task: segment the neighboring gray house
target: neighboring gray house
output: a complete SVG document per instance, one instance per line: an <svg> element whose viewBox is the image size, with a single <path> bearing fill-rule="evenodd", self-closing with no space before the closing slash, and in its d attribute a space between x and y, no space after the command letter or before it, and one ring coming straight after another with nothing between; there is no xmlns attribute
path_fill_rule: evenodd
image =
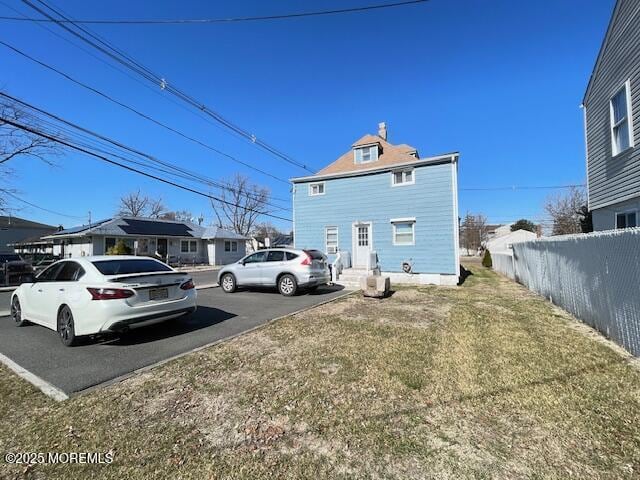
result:
<svg viewBox="0 0 640 480"><path fill-rule="evenodd" d="M640 208L640 0L617 0L611 19L583 100L587 159L588 197L589 208L592 212L594 229L599 230L634 227L638 225Z"/></svg>
<svg viewBox="0 0 640 480"><path fill-rule="evenodd" d="M0 216L0 252L14 252L13 244L24 241L28 239L33 239L48 235L58 230L57 227L28 220L12 216Z"/></svg>
<svg viewBox="0 0 640 480"><path fill-rule="evenodd" d="M122 240L131 254L157 257L172 264L181 263L191 263L219 265L235 262L245 255L246 245L246 238L233 232L215 227L206 227L183 221L164 220L135 217L118 217L60 231L43 238L53 241L53 254L65 258L108 254L110 249Z"/></svg>

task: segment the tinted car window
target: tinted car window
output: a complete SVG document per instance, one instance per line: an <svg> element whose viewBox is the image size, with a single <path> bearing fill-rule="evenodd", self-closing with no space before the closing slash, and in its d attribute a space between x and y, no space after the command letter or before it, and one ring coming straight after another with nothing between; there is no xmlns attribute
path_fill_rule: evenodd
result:
<svg viewBox="0 0 640 480"><path fill-rule="evenodd" d="M253 263L264 262L266 257L266 252L262 251L263 252L258 252L249 256L245 258L244 263Z"/></svg>
<svg viewBox="0 0 640 480"><path fill-rule="evenodd" d="M285 256L285 252L283 251L269 251L267 257L267 261L270 262L275 262L284 261Z"/></svg>
<svg viewBox="0 0 640 480"><path fill-rule="evenodd" d="M286 252L286 259L289 261L294 259L298 257L299 255L292 252Z"/></svg>
<svg viewBox="0 0 640 480"><path fill-rule="evenodd" d="M159 262L152 259L125 259L121 260L116 259L112 260L102 260L92 262L99 272L105 275L115 275L141 273L145 273L171 271L171 268Z"/></svg>
<svg viewBox="0 0 640 480"><path fill-rule="evenodd" d="M20 256L16 254L0 254L0 263L22 261L22 260Z"/></svg>
<svg viewBox="0 0 640 480"><path fill-rule="evenodd" d="M306 253L314 260L320 260L324 259L324 255L321 251L317 250L305 250L305 254Z"/></svg>
<svg viewBox="0 0 640 480"><path fill-rule="evenodd" d="M64 263L63 261L61 269L57 273L56 277L56 281L76 281L84 274L84 270L82 268L78 263L69 261Z"/></svg>
<svg viewBox="0 0 640 480"><path fill-rule="evenodd" d="M54 280L58 272L62 266L62 263L57 263L52 265L44 270L36 277L38 281L46 282Z"/></svg>

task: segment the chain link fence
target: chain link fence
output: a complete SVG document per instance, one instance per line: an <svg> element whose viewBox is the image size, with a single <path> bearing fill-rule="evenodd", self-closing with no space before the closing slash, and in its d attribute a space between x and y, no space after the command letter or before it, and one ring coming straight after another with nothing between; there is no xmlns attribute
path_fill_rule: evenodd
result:
<svg viewBox="0 0 640 480"><path fill-rule="evenodd" d="M532 241L513 244L513 256L502 254L492 255L495 269L548 299L624 347L635 356L640 356L640 228L545 238Z"/></svg>

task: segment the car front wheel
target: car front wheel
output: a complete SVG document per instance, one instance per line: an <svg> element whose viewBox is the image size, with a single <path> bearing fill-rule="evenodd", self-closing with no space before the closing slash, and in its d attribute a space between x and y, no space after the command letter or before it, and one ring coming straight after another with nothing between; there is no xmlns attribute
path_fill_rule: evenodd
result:
<svg viewBox="0 0 640 480"><path fill-rule="evenodd" d="M278 289L281 294L285 296L292 296L296 294L297 288L297 282L294 276L289 274L286 274L279 278L278 285Z"/></svg>
<svg viewBox="0 0 640 480"><path fill-rule="evenodd" d="M77 338L75 334L75 325L72 313L68 306L64 306L59 312L57 322L57 330L62 342L65 346L74 346L77 342Z"/></svg>
<svg viewBox="0 0 640 480"><path fill-rule="evenodd" d="M17 296L14 296L13 301L12 299L10 313L15 325L21 327L27 325L28 323L23 317L22 312L21 305L19 300Z"/></svg>
<svg viewBox="0 0 640 480"><path fill-rule="evenodd" d="M226 293L233 293L236 289L236 283L235 278L232 274L228 273L222 276L220 284L222 288L222 290Z"/></svg>

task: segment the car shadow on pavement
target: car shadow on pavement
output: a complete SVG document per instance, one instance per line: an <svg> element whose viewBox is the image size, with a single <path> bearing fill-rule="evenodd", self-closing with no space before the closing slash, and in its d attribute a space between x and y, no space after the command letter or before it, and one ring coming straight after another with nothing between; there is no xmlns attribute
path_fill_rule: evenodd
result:
<svg viewBox="0 0 640 480"><path fill-rule="evenodd" d="M333 293L339 291L344 290L345 287L341 285L337 285L333 284L335 285L328 285L320 287L318 289L311 291L303 292L310 295L315 296L325 295Z"/></svg>
<svg viewBox="0 0 640 480"><path fill-rule="evenodd" d="M161 323L131 330L122 334L115 334L101 342L103 345L126 346L152 342L182 335L206 328L230 319L237 316L235 314L211 307L205 306L198 306L197 312Z"/></svg>
<svg viewBox="0 0 640 480"><path fill-rule="evenodd" d="M300 287L298 291L294 296L295 297L308 295L313 296L318 296L327 295L339 291L344 290L344 287L340 285L325 285L314 290L310 290ZM253 292L278 295L281 295L276 287L252 286L254 287L238 287L237 292Z"/></svg>

